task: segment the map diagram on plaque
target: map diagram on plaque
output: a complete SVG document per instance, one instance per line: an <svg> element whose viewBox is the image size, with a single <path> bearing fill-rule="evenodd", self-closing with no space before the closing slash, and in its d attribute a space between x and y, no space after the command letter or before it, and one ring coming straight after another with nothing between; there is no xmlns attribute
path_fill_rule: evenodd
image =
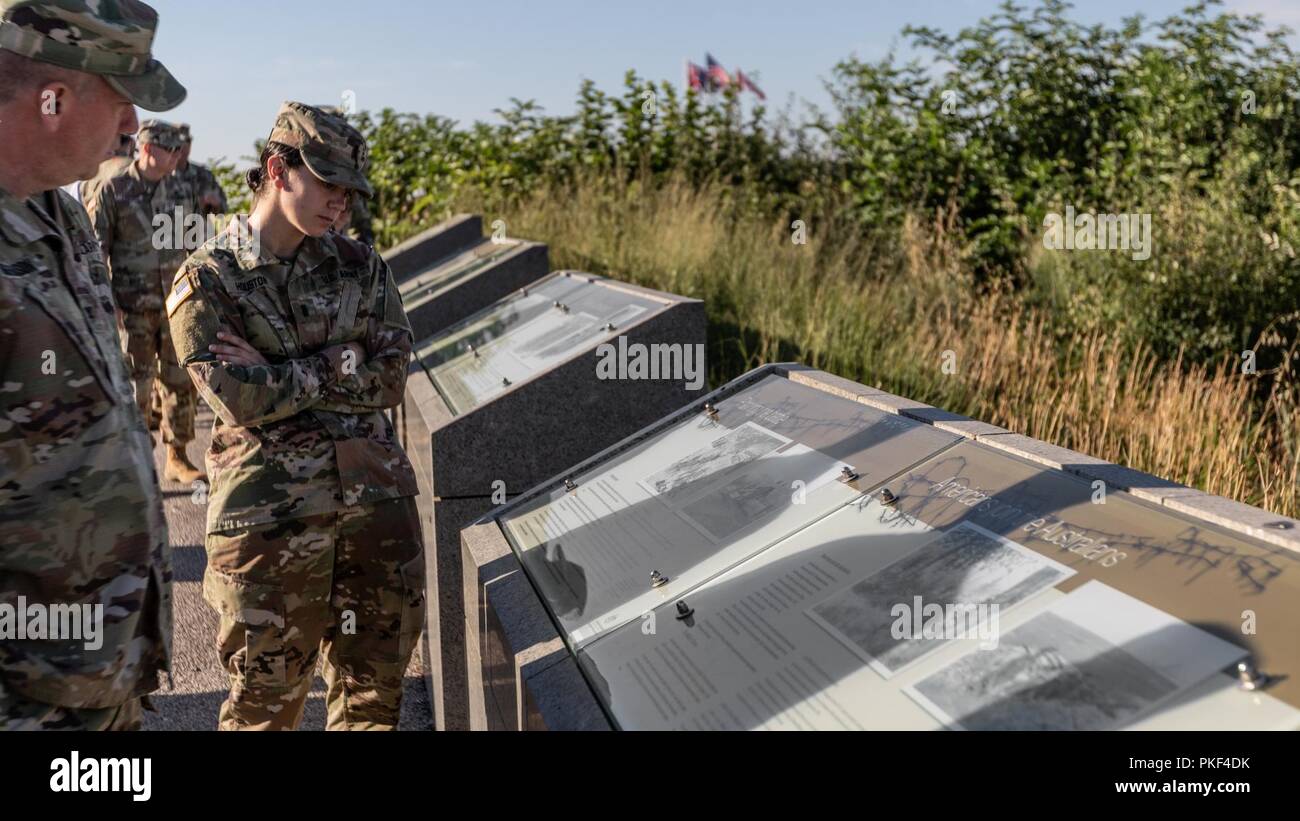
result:
<svg viewBox="0 0 1300 821"><path fill-rule="evenodd" d="M1002 637L994 649L973 651L903 690L936 718L953 728L979 730L1115 730L1244 657L1247 651L1097 581L1090 581Z"/></svg>
<svg viewBox="0 0 1300 821"><path fill-rule="evenodd" d="M987 614L994 605L998 614L1073 575L1074 570L976 525L962 522L912 553L810 608L807 614L886 679L944 645L956 634L958 618L968 619L972 612ZM915 606L934 605L942 609L942 628L935 637L909 628ZM895 626L901 617L910 619L904 637L896 637ZM906 615L899 615L895 608L902 603L907 609Z"/></svg>

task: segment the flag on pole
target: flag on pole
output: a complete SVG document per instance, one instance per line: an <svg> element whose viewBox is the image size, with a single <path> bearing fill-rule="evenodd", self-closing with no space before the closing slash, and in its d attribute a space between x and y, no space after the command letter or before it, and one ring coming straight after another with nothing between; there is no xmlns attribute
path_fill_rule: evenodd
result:
<svg viewBox="0 0 1300 821"><path fill-rule="evenodd" d="M766 96L762 90L746 75L738 68L735 72L735 81L742 91L749 90L758 96L760 100L765 100Z"/></svg>
<svg viewBox="0 0 1300 821"><path fill-rule="evenodd" d="M706 70L702 67L688 60L686 66L687 83L689 88L695 89L701 91L711 90L708 76Z"/></svg>
<svg viewBox="0 0 1300 821"><path fill-rule="evenodd" d="M713 58L711 54L706 53L706 63L708 75L712 86L711 90L715 90L725 88L731 84L731 79L722 65Z"/></svg>

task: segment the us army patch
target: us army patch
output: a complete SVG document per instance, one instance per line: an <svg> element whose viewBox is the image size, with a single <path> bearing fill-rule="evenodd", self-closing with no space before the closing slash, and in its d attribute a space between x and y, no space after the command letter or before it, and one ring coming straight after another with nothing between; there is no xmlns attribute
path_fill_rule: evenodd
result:
<svg viewBox="0 0 1300 821"><path fill-rule="evenodd" d="M171 317L184 301L194 294L194 289L189 277L185 276L177 281L166 301L167 316Z"/></svg>

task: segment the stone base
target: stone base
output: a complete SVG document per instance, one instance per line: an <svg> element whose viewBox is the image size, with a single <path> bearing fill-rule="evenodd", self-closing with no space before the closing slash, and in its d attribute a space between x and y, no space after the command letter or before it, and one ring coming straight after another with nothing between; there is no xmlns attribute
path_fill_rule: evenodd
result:
<svg viewBox="0 0 1300 821"><path fill-rule="evenodd" d="M427 534L425 556L427 601L426 642L428 650L427 680L434 710L435 727L439 730L465 730L470 728L466 690L466 653L463 627L465 622L463 597L459 593L463 585L459 531L494 507L489 498L479 499L433 499L431 538Z"/></svg>
<svg viewBox="0 0 1300 821"><path fill-rule="evenodd" d="M399 284L441 260L482 240L482 219L479 215L459 214L385 251L382 255Z"/></svg>
<svg viewBox="0 0 1300 821"><path fill-rule="evenodd" d="M607 719L494 520L464 529L461 540L464 574L465 632L467 640L469 727L477 730L611 730Z"/></svg>

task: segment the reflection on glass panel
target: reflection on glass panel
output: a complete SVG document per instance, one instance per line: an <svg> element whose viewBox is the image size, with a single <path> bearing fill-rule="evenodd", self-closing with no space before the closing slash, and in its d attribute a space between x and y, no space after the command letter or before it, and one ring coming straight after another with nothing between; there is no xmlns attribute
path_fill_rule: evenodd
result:
<svg viewBox="0 0 1300 821"><path fill-rule="evenodd" d="M1259 634L1237 643L1242 609L1276 624L1295 624L1299 559L1290 551L1233 535L1115 492L1098 504L1090 482L964 440L890 474L884 486L810 522L691 589L674 595L577 648L580 666L611 717L623 729L1079 729L1300 728L1300 715L1280 678L1267 697L1245 692L1223 671L1253 653L1285 672L1296 649L1287 634ZM744 433L742 452L759 452L766 446ZM677 492L673 482L657 476L653 485L666 495Z"/></svg>
<svg viewBox="0 0 1300 821"><path fill-rule="evenodd" d="M967 522L942 532L894 507L866 497L845 506L679 599L580 648L581 668L618 726L624 729L801 730L934 729L1117 729L1153 712L1243 657L1245 650L1095 580L1067 594L1053 588L1075 571Z"/></svg>
<svg viewBox="0 0 1300 821"><path fill-rule="evenodd" d="M588 281L585 277L556 277L495 304L429 340L416 351L416 356L454 412L462 413L481 404L518 383L560 363L597 340L616 336L625 326L662 307L662 302Z"/></svg>
<svg viewBox="0 0 1300 821"><path fill-rule="evenodd" d="M773 375L718 402L716 416L689 416L577 478L575 490L560 488L537 497L502 517L500 524L572 646L580 646L605 632L639 618L669 598L692 588L855 498L859 492L843 480L845 469L865 476L888 475L908 465L904 453L933 453L952 442L951 436Z"/></svg>

